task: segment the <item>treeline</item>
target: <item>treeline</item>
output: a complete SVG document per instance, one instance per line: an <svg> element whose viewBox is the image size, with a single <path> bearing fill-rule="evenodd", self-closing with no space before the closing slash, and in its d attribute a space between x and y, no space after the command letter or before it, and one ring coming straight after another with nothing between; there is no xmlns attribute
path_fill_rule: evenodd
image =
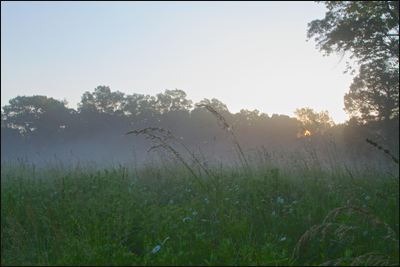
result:
<svg viewBox="0 0 400 267"><path fill-rule="evenodd" d="M170 131L193 149L199 147L217 143L220 148L228 148L230 144L225 132L217 125L216 120L210 112L196 105L203 104L208 105L225 117L226 121L234 128L235 134L243 146L249 149L260 145L277 147L282 146L289 149L299 146L294 139L313 140L320 143L336 138L336 143L342 140L348 149L364 153L366 148L365 137L375 140L387 147L391 147L393 152L398 154L398 143L399 139L398 118L392 120L390 129L378 121L363 123L354 118L344 124L335 125L329 115L328 111L316 112L308 108L296 109L295 114L298 119L283 115L274 114L270 116L257 110L251 111L242 109L239 113L232 114L224 103L216 99L206 99L194 104L182 89L168 90L155 96L136 94L128 95L118 91L114 92L107 86L99 86L92 92L84 92L76 110L68 108L66 100L59 101L45 96L19 96L10 100L8 105L2 106L1 119L1 149L2 157L17 151L28 151L56 153L60 147L67 148L78 142L83 151L86 144L92 144L94 140L98 141L92 151L121 151L127 148L125 132L151 127L159 127Z"/></svg>

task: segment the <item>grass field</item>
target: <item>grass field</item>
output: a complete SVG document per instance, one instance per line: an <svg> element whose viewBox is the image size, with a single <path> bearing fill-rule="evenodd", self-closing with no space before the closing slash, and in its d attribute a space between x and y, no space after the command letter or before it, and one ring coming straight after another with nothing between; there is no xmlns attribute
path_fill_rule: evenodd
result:
<svg viewBox="0 0 400 267"><path fill-rule="evenodd" d="M317 152L272 158L266 149L249 156L242 152L229 126L222 123L230 136L238 154L238 162L229 164L217 159L207 159L201 155L179 151L168 145L167 139L173 139L173 135L155 127L131 133L147 135L159 143L153 149L166 153L157 160L151 160L140 166L132 165L101 167L92 163L67 164L56 160L39 167L21 159L5 161L1 164L1 265L8 265L335 265L399 265L399 191L398 166L394 161L389 173L373 163L346 164L332 145L330 157L325 161L319 158ZM377 153L387 156L384 152L377 149ZM168 138L159 137L156 133L163 134Z"/></svg>

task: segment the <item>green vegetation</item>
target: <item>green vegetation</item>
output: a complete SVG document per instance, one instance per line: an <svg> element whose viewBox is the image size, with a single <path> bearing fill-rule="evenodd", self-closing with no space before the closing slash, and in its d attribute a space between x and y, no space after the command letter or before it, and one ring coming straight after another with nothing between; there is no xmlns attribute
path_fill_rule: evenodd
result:
<svg viewBox="0 0 400 267"><path fill-rule="evenodd" d="M190 152L185 154L169 143L179 141L169 132L159 128L148 128L141 131L133 131L127 134L144 134L159 143L151 148L159 152L160 158L137 167L128 165L97 170L93 164L68 165L59 161L49 162L47 166L40 168L23 160L3 162L1 168L1 265L322 265L399 265L399 178L381 169L378 164L362 163L349 167L340 157L334 143L330 143L330 155L325 163L313 149L271 159L269 151L260 149L251 155L245 155L235 137L233 128L227 124L223 116L210 107L205 105L227 132L236 150L240 163L228 164ZM376 150L384 156L392 155L381 148ZM399 167L394 161L392 173ZM305 144L309 149L312 143ZM366 140L374 146L375 142Z"/></svg>

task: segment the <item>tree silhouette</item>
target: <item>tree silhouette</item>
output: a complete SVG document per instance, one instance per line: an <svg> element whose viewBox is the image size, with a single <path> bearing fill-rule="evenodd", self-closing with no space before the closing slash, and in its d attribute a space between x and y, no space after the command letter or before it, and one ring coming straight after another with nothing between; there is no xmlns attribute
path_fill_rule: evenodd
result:
<svg viewBox="0 0 400 267"><path fill-rule="evenodd" d="M398 146L398 134L399 116L398 106L399 96L399 1L324 1L325 5L329 10L323 20L315 20L308 24L307 39L316 36L317 48L329 55L334 52L351 52L350 58L355 59L360 66L359 74L354 79L349 92L344 97L345 111L352 116L357 117L356 121L366 125L366 127L359 127L353 122L347 126L362 128L372 134L381 128L385 139L393 141ZM353 69L348 62L346 71Z"/></svg>

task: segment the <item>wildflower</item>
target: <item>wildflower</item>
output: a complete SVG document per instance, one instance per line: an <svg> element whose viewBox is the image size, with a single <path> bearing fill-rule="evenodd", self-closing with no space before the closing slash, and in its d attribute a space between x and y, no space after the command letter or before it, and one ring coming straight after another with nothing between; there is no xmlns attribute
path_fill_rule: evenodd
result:
<svg viewBox="0 0 400 267"><path fill-rule="evenodd" d="M189 189L185 189L186 193L188 190Z"/></svg>
<svg viewBox="0 0 400 267"><path fill-rule="evenodd" d="M286 239L286 237L284 237L280 240L283 241L287 240Z"/></svg>
<svg viewBox="0 0 400 267"><path fill-rule="evenodd" d="M227 202L229 199L230 198L226 198Z"/></svg>
<svg viewBox="0 0 400 267"><path fill-rule="evenodd" d="M263 200L262 198L262 202L265 202L264 198Z"/></svg>
<svg viewBox="0 0 400 267"><path fill-rule="evenodd" d="M284 203L284 199L280 199L282 200L279 202Z"/></svg>
<svg viewBox="0 0 400 267"><path fill-rule="evenodd" d="M142 189L145 190L147 188L145 187Z"/></svg>
<svg viewBox="0 0 400 267"><path fill-rule="evenodd" d="M203 200L208 201L208 199L206 198Z"/></svg>
<svg viewBox="0 0 400 267"><path fill-rule="evenodd" d="M193 215L197 215L197 212L193 212Z"/></svg>
<svg viewBox="0 0 400 267"><path fill-rule="evenodd" d="M362 195L363 196L365 193L362 194Z"/></svg>
<svg viewBox="0 0 400 267"><path fill-rule="evenodd" d="M212 190L215 191L217 189L215 188Z"/></svg>
<svg viewBox="0 0 400 267"><path fill-rule="evenodd" d="M173 200L170 200L171 205L173 202Z"/></svg>
<svg viewBox="0 0 400 267"><path fill-rule="evenodd" d="M142 190L143 189L140 189L140 193Z"/></svg>
<svg viewBox="0 0 400 267"><path fill-rule="evenodd" d="M129 191L131 191L131 188L129 188Z"/></svg>
<svg viewBox="0 0 400 267"><path fill-rule="evenodd" d="M258 209L259 209L258 205L257 208Z"/></svg>
<svg viewBox="0 0 400 267"><path fill-rule="evenodd" d="M192 190L190 189L187 191L190 192Z"/></svg>
<svg viewBox="0 0 400 267"><path fill-rule="evenodd" d="M275 215L275 211L273 211L272 213L273 217Z"/></svg>
<svg viewBox="0 0 400 267"><path fill-rule="evenodd" d="M365 199L368 200L371 198L368 196L366 196Z"/></svg>
<svg viewBox="0 0 400 267"><path fill-rule="evenodd" d="M218 181L221 182L221 179Z"/></svg>
<svg viewBox="0 0 400 267"><path fill-rule="evenodd" d="M207 203L208 204L211 202L208 200Z"/></svg>
<svg viewBox="0 0 400 267"><path fill-rule="evenodd" d="M192 209L193 208L190 208L190 212Z"/></svg>
<svg viewBox="0 0 400 267"><path fill-rule="evenodd" d="M159 245L157 246L153 249L152 253L156 253L159 249L160 251L161 246Z"/></svg>
<svg viewBox="0 0 400 267"><path fill-rule="evenodd" d="M237 187L236 190L239 190L239 187Z"/></svg>
<svg viewBox="0 0 400 267"><path fill-rule="evenodd" d="M191 185L193 183L188 184Z"/></svg>
<svg viewBox="0 0 400 267"><path fill-rule="evenodd" d="M369 231L365 231L363 234L363 236L366 236L368 232Z"/></svg>
<svg viewBox="0 0 400 267"><path fill-rule="evenodd" d="M132 185L136 182L134 181L130 184Z"/></svg>
<svg viewBox="0 0 400 267"><path fill-rule="evenodd" d="M239 202L238 200L235 204L239 203Z"/></svg>
<svg viewBox="0 0 400 267"><path fill-rule="evenodd" d="M204 235L205 233L206 232L201 233Z"/></svg>
<svg viewBox="0 0 400 267"><path fill-rule="evenodd" d="M284 209L281 211L284 212L286 210Z"/></svg>
<svg viewBox="0 0 400 267"><path fill-rule="evenodd" d="M167 237L162 244L163 245L169 238L170 237Z"/></svg>
<svg viewBox="0 0 400 267"><path fill-rule="evenodd" d="M204 219L201 220L204 222L206 222L206 220Z"/></svg>

